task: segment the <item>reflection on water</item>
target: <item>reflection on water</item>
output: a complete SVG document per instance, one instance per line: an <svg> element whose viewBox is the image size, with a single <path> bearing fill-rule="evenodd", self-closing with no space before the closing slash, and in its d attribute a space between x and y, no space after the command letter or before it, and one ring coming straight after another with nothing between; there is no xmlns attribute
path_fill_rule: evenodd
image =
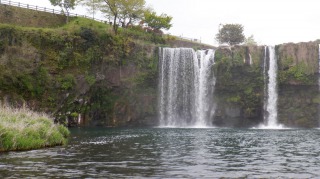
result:
<svg viewBox="0 0 320 179"><path fill-rule="evenodd" d="M260 178L286 177L291 178L320 178L320 130L299 130L293 129L289 130L217 129L212 128L206 129L176 129L172 128L164 129L157 128L153 129L113 129L93 128L91 129L73 129L71 138L68 146L23 152L12 152L0 154L0 178L24 178L29 177L50 178L54 177L61 178L143 178L147 177L158 178L207 178L224 177L235 178L239 177Z"/></svg>

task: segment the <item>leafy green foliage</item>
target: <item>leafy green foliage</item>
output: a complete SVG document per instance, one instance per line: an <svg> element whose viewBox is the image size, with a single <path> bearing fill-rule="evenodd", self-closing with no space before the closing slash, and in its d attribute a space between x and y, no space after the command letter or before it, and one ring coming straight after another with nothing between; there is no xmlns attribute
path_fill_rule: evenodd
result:
<svg viewBox="0 0 320 179"><path fill-rule="evenodd" d="M84 49L90 48L98 39L97 40L97 36L92 29L85 27L81 27L80 29L79 36L83 39L85 40L85 44Z"/></svg>
<svg viewBox="0 0 320 179"><path fill-rule="evenodd" d="M165 14L157 15L156 12L152 11L146 11L144 15L144 21L147 25L149 27L156 31L160 31L162 29L169 30L172 26L171 22L172 18L172 17Z"/></svg>
<svg viewBox="0 0 320 179"><path fill-rule="evenodd" d="M52 5L55 6L59 6L64 14L68 17L67 18L66 22L68 23L69 19L69 13L70 9L74 9L76 5L77 1L75 0L49 0Z"/></svg>
<svg viewBox="0 0 320 179"><path fill-rule="evenodd" d="M243 60L246 52L244 48L238 47L240 48L232 48L232 52L228 49L220 49L216 50L215 55L215 65L213 66L215 74L217 80L216 89L216 93L220 98L224 98L225 102L239 105L244 113L244 115L249 117L256 113L260 110L257 106L261 106L261 100L263 88L263 78L261 70L263 70L258 66L249 66L244 63Z"/></svg>
<svg viewBox="0 0 320 179"><path fill-rule="evenodd" d="M67 24L58 28L37 28L23 27L0 24L0 41L3 46L4 53L0 58L0 99L4 94L9 96L12 103L19 105L24 101L30 102L34 108L52 113L56 121L66 124L76 120L74 114L85 115L87 120L96 120L102 123L107 122L108 125L114 125L113 116L116 112L115 105L127 109L129 101L135 109L135 102L143 103L146 91L153 91L149 93L154 96L156 89L157 67L158 59L153 51L156 47L154 43L164 43L164 39L160 36L147 33L141 28L120 28L118 35L112 34L110 25L78 17L73 19ZM127 80L128 68L137 81ZM119 103L120 97L123 103ZM75 87L84 87L79 89Z"/></svg>
<svg viewBox="0 0 320 179"><path fill-rule="evenodd" d="M239 103L241 101L241 97L238 95L234 96L232 96L227 99L227 102L235 103Z"/></svg>
<svg viewBox="0 0 320 179"><path fill-rule="evenodd" d="M240 24L225 24L219 31L216 35L216 40L221 44L226 43L230 45L236 45L241 43L244 42L245 38L244 34L243 33L243 26Z"/></svg>
<svg viewBox="0 0 320 179"><path fill-rule="evenodd" d="M58 63L59 67L62 69L69 66L74 65L71 63L73 63L72 59L74 59L74 50L71 44L70 43L66 43L66 48L64 48L64 50L59 52L59 56Z"/></svg>
<svg viewBox="0 0 320 179"><path fill-rule="evenodd" d="M246 38L245 39L244 44L249 46L253 46L257 45L257 43L254 39L254 36L252 35Z"/></svg>
<svg viewBox="0 0 320 179"><path fill-rule="evenodd" d="M91 95L89 100L90 106L90 113L95 116L93 120L105 119L106 122L108 126L113 126L114 122L112 121L112 117L114 106L117 101L118 100L120 95L117 95L117 93L111 89L95 86L92 88Z"/></svg>
<svg viewBox="0 0 320 179"><path fill-rule="evenodd" d="M127 27L131 25L134 25L135 23L136 22L143 18L143 14L145 10L145 4L146 4L145 0L120 0L119 9L120 7L120 12L121 12L119 17L120 17L122 25L122 27Z"/></svg>
<svg viewBox="0 0 320 179"><path fill-rule="evenodd" d="M61 78L60 77L61 89L65 90L69 90L72 89L73 85L74 87L75 81L73 74L67 74L65 77Z"/></svg>
<svg viewBox="0 0 320 179"><path fill-rule="evenodd" d="M96 81L95 76L91 75L86 75L85 78L87 82L90 86L94 85Z"/></svg>
<svg viewBox="0 0 320 179"><path fill-rule="evenodd" d="M129 0L131 1L125 0L103 0L104 3L105 1L105 5L101 7L101 11L106 14L109 18L109 19L113 19L113 30L117 35L119 23L120 24L122 24L122 27L128 27L128 26L133 24L134 21L141 19L144 9L145 4L145 0Z"/></svg>
<svg viewBox="0 0 320 179"><path fill-rule="evenodd" d="M315 80L314 75L310 74L309 75L308 68L304 62L301 62L295 65L293 63L293 59L289 57L281 61L279 74L278 76L279 82L283 84L286 83L293 83L302 84L306 85L315 83Z"/></svg>

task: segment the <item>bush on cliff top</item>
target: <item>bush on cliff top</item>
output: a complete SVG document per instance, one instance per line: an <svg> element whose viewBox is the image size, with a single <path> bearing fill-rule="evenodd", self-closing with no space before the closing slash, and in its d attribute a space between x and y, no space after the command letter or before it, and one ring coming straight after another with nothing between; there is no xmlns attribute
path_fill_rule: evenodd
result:
<svg viewBox="0 0 320 179"><path fill-rule="evenodd" d="M50 119L47 115L33 112L29 110L24 108L20 109L14 109L6 106L4 107L0 107L0 151L21 150L28 150L60 145L66 144L69 133L68 129L61 125L54 124L52 119Z"/></svg>

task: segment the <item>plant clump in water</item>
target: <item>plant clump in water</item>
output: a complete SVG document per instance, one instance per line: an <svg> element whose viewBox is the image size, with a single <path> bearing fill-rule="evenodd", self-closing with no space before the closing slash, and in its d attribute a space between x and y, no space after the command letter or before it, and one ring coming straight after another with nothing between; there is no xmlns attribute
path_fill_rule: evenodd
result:
<svg viewBox="0 0 320 179"><path fill-rule="evenodd" d="M0 108L0 151L24 150L28 150L41 148L66 144L70 131L62 125L54 124L53 120L47 115L42 113L37 113L25 108L15 109L5 106Z"/></svg>

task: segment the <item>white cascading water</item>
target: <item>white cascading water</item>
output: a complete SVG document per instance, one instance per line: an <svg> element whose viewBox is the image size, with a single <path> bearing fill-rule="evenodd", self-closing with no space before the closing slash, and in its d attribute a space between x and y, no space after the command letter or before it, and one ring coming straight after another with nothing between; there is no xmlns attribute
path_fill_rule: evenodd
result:
<svg viewBox="0 0 320 179"><path fill-rule="evenodd" d="M209 119L213 118L214 110L214 103L212 103L214 90L216 79L213 73L211 68L214 63L214 51L212 50L205 51L203 50L199 50L201 51L197 51L198 60L194 60L196 68L194 69L200 69L195 71L199 73L199 74L195 76L196 98L196 109L197 119L195 125L197 127L198 127L210 126L210 122Z"/></svg>
<svg viewBox="0 0 320 179"><path fill-rule="evenodd" d="M318 72L320 75L320 45L319 43L318 54L318 64L319 62ZM320 91L320 76L318 80L319 89Z"/></svg>
<svg viewBox="0 0 320 179"><path fill-rule="evenodd" d="M160 50L160 71L159 88L160 124L161 127L207 127L211 126L211 119L214 113L213 93L216 79L211 68L214 63L214 50L200 50L196 52L190 48L164 48Z"/></svg>
<svg viewBox="0 0 320 179"><path fill-rule="evenodd" d="M268 75L264 77L265 81L265 85L267 84L266 88L265 89L265 95L266 97L264 102L265 112L264 120L264 125L260 126L260 128L275 129L279 129L283 128L282 125L279 125L277 119L278 115L277 106L278 97L277 84L277 70L278 72L277 60L275 52L275 48L272 46L267 46L269 47L265 47L264 70L264 75ZM266 59L267 54L267 50L269 53L269 67L268 71L266 71L267 67L267 62L266 64L267 58Z"/></svg>
<svg viewBox="0 0 320 179"><path fill-rule="evenodd" d="M318 79L318 89L320 92L320 45L319 43L318 52L318 76L319 74ZM318 125L320 129L320 112L318 112L319 114L319 121L318 122L319 124ZM318 111L320 111L320 104L319 107Z"/></svg>
<svg viewBox="0 0 320 179"><path fill-rule="evenodd" d="M320 91L320 45L319 43L318 52L318 74L319 72L318 85Z"/></svg>
<svg viewBox="0 0 320 179"><path fill-rule="evenodd" d="M252 65L253 63L251 54L249 52L249 64Z"/></svg>
<svg viewBox="0 0 320 179"><path fill-rule="evenodd" d="M263 69L264 85L264 102L263 106L264 112L263 118L264 120L264 124L268 123L267 122L267 104L268 96L267 75L268 77L267 72L267 48L269 47L265 46L264 51L264 60Z"/></svg>

